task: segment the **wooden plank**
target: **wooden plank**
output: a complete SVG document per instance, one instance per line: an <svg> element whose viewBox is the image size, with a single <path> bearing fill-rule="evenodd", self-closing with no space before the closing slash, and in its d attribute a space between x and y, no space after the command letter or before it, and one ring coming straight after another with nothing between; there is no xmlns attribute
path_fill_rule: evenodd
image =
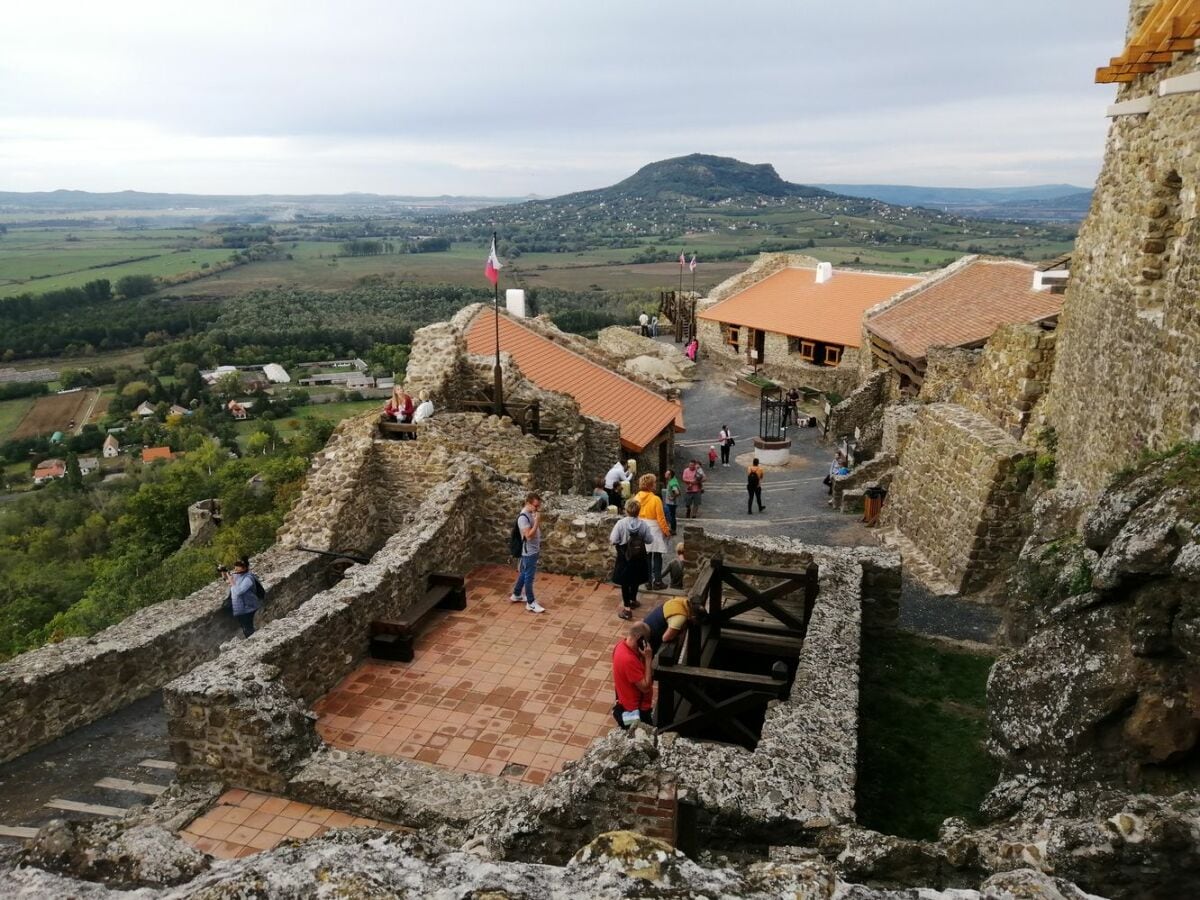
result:
<svg viewBox="0 0 1200 900"><path fill-rule="evenodd" d="M743 652L776 656L782 655L794 658L800 654L804 642L802 638L782 635L773 635L727 628L722 633L719 643L723 649L733 649Z"/></svg>
<svg viewBox="0 0 1200 900"><path fill-rule="evenodd" d="M176 762L171 761L151 759L140 761L138 765L146 768L168 770L175 770L177 766Z"/></svg>
<svg viewBox="0 0 1200 900"><path fill-rule="evenodd" d="M84 803L56 798L44 804L45 808L57 809L66 811L79 812L111 817L121 817L127 812L127 808L96 804Z"/></svg>
<svg viewBox="0 0 1200 900"><path fill-rule="evenodd" d="M4 837L26 839L32 838L36 836L38 829L30 827L0 825L0 837Z"/></svg>
<svg viewBox="0 0 1200 900"><path fill-rule="evenodd" d="M765 688L777 691L786 690L786 682L767 676L714 669L678 665L664 670L661 674L661 680L669 680L678 684L684 682L717 684L737 687L742 686L750 688Z"/></svg>
<svg viewBox="0 0 1200 900"><path fill-rule="evenodd" d="M94 786L106 789L125 791L151 796L159 796L167 790L166 786L150 783L135 782L125 779L107 777L95 782Z"/></svg>

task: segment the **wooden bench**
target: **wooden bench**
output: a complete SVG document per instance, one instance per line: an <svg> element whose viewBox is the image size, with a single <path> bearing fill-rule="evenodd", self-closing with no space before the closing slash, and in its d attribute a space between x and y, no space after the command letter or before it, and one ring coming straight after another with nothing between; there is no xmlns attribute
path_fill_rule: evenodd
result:
<svg viewBox="0 0 1200 900"><path fill-rule="evenodd" d="M466 608L465 579L461 576L448 573L434 573L429 576L425 593L416 603L397 618L372 621L370 625L370 654L373 658L393 661L410 662L414 657L413 644L420 625L434 610L462 610Z"/></svg>
<svg viewBox="0 0 1200 900"><path fill-rule="evenodd" d="M415 424L409 423L401 423L386 421L380 421L379 426L379 431L382 437L395 440L415 440L418 432L418 428Z"/></svg>

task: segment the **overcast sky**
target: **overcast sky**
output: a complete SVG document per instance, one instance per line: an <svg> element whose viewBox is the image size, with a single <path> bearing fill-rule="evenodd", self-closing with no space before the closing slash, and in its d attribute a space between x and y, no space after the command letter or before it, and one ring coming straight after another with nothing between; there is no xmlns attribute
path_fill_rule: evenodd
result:
<svg viewBox="0 0 1200 900"><path fill-rule="evenodd" d="M701 0L679 5L646 0L512 0L501 2L374 0L84 2L8 3L0 63L0 190L82 189L238 193L554 194L611 184L650 161L697 151L772 163L788 181L984 186L1061 182L1091 185L1099 169L1113 86L1093 84L1094 69L1122 49L1128 0Z"/></svg>

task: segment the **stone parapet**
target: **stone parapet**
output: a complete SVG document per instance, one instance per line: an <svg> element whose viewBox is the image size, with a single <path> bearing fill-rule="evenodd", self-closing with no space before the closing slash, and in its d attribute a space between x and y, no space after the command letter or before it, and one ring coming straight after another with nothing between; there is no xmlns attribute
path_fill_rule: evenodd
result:
<svg viewBox="0 0 1200 900"><path fill-rule="evenodd" d="M183 598L163 602L138 611L120 623L89 638L73 638L26 653L0 665L0 761L11 759L154 692L172 679L218 654L220 646L238 631L236 622L221 607L228 588L223 582L215 582ZM331 582L332 574L325 559L276 547L254 559L254 569L269 590L269 599L259 616L265 622L284 617Z"/></svg>
<svg viewBox="0 0 1200 900"><path fill-rule="evenodd" d="M930 404L919 411L897 468L888 500L883 509L883 525L900 529L949 583L963 593L980 590L1005 573L1018 553L1022 539L1019 509L1031 472L1017 464L1031 455L1031 450L976 412L950 404Z"/></svg>
<svg viewBox="0 0 1200 900"><path fill-rule="evenodd" d="M869 453L877 450L882 437L882 415L891 393L892 372L888 369L876 371L832 409L827 421L826 434L833 439L852 438L857 439L860 449Z"/></svg>

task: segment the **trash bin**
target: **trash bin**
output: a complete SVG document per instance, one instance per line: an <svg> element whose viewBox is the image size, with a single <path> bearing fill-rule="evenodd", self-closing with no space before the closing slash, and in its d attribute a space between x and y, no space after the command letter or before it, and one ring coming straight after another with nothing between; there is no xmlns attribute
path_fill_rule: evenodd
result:
<svg viewBox="0 0 1200 900"><path fill-rule="evenodd" d="M864 492L864 511L863 522L869 527L877 526L883 502L887 494L887 490L876 485L867 488Z"/></svg>

